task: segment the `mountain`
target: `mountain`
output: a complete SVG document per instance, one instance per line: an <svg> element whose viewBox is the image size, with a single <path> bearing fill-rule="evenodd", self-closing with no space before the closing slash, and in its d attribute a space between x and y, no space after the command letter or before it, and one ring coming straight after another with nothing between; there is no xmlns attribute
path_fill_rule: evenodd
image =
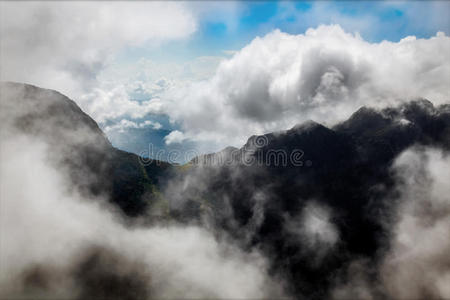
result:
<svg viewBox="0 0 450 300"><path fill-rule="evenodd" d="M432 103L426 100L417 100L404 104L397 108L387 108L380 111L364 107L355 112L348 120L335 126L334 130L341 132L352 137L360 150L365 151L364 153L360 152L360 156L372 160L378 159L387 160L391 159L407 147L415 143L432 146L442 147L446 149L450 149L449 129L450 111L450 105L442 105L438 107L434 107Z"/></svg>
<svg viewBox="0 0 450 300"><path fill-rule="evenodd" d="M448 154L450 150L450 105L435 106L430 102L423 99L380 110L364 107L355 112L348 120L329 128L313 121L302 123L288 130L250 137L241 148L228 147L217 153L206 154L195 158L188 164L176 167L161 161L149 160L114 148L94 121L71 100L58 92L18 83L1 83L0 112L3 135L27 134L46 142L50 147L48 161L57 167L65 169L73 186L88 196L105 196L128 216L145 216L150 219L163 201L166 216L179 223L196 223L214 230L218 235L223 232L242 248L252 252L255 248L269 258L271 274L285 278L287 292L296 298L325 299L338 276L355 258L363 261L367 270L376 270L384 253L390 247L388 237L398 199L398 179L392 171L392 164L401 153L411 147L436 147ZM368 272L369 280L377 281L376 275ZM305 225L312 233L305 234Z"/></svg>
<svg viewBox="0 0 450 300"><path fill-rule="evenodd" d="M114 148L94 120L81 110L76 103L58 92L25 84L8 82L0 84L2 126L8 126L11 130L11 134L24 133L46 142L49 146L51 155L48 159L50 163L66 169L71 181L84 195L105 196L128 216L135 216L143 214L153 202L157 201L157 187L160 181L171 168L170 164L160 161L147 160L144 166L140 161L140 157Z"/></svg>
<svg viewBox="0 0 450 300"><path fill-rule="evenodd" d="M209 203L206 213L212 221L248 247L257 247L273 258L273 271L289 275L292 293L298 297L305 296L310 299L321 299L325 297L324 291L332 284L333 276L354 257L368 257L375 266L377 255L387 247L385 239L387 232L384 222L390 214L385 199L391 197L395 199L396 178L391 171L393 160L403 151L412 146L430 146L450 151L450 105L435 107L428 100L417 100L396 107L379 110L364 107L355 112L349 119L331 128L309 121L285 131L250 137L246 144L240 149L229 149L192 160L191 172L183 175L188 184L182 192L190 203ZM330 208L336 213L331 221L337 228L340 234L340 241L335 249L322 257L320 263L312 263L315 254L308 251L308 240L295 240L287 228L288 220L296 219L311 201ZM210 164L221 160L224 155L229 159L227 164ZM293 160L293 154L297 154L298 161ZM192 208L195 204L184 204Z"/></svg>

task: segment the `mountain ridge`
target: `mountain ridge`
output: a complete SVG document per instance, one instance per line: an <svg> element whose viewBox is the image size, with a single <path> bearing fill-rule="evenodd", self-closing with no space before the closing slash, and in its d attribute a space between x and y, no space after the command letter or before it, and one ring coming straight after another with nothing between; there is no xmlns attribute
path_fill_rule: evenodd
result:
<svg viewBox="0 0 450 300"><path fill-rule="evenodd" d="M148 193L149 189L157 185L160 178L171 169L171 165L165 162L146 159L145 167L141 162L141 158L137 155L114 148L96 122L80 109L73 100L56 91L25 84L9 82L0 82L2 123L19 132L37 137L49 144L52 155L48 158L51 163L58 167L64 167L69 175L69 179L84 195L105 196L128 216L137 216L146 212L154 197ZM89 178L85 178L86 174L90 174Z"/></svg>
<svg viewBox="0 0 450 300"><path fill-rule="evenodd" d="M398 178L392 172L392 163L404 151L412 147L434 147L450 153L450 105L435 107L430 101L418 100L381 110L361 108L347 120L330 128L311 121L293 127L286 131L252 136L240 149L228 147L218 153L206 154L206 160L195 159L189 168L177 168L165 162L150 161L146 165L138 155L114 149L95 122L62 94L22 84L2 83L0 87L1 96L0 109L2 124L11 129L10 134L17 132L30 134L47 142L50 146L49 162L66 170L75 187L88 194L105 195L129 217L146 216L153 219L152 210L162 202L164 216L178 223L204 225L219 232L226 232L242 249L257 249L271 259L271 272L287 278L287 290L297 298L323 299L328 297L327 291L334 285L334 274L341 272L355 257L366 259L368 268L377 266L379 257L389 246L385 240L388 232L385 224L392 221L390 211L396 204ZM304 211L310 209L311 202L316 207L325 207L334 213L328 221L340 237L329 251L313 251L309 239L293 238L293 230L300 226L296 220L302 218ZM301 164L285 163L277 155L290 159L297 150ZM230 163L208 163L216 156L231 159ZM318 244L326 250L329 244Z"/></svg>

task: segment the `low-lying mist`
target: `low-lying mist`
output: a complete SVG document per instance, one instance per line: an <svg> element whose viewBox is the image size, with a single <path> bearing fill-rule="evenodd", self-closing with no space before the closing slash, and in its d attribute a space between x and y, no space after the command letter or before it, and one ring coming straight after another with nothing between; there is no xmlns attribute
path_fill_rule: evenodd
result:
<svg viewBox="0 0 450 300"><path fill-rule="evenodd" d="M96 181L104 173L86 167L86 151L99 148L101 152L107 147L94 126L85 126L81 112L65 107L67 100L50 91L16 85L2 85L1 104L2 127L1 133L0 196L1 200L0 219L0 298L53 299L105 299L244 298L264 298L283 297L282 284L271 277L268 272L269 265L267 259L256 249L249 251L242 250L224 233L208 230L203 227L170 222L149 226L138 220L133 222L112 204L106 193L91 193L84 181Z"/></svg>
<svg viewBox="0 0 450 300"><path fill-rule="evenodd" d="M260 298L281 296L281 286L270 278L267 272L267 260L256 251L245 252L234 246L231 241L217 239L212 233L201 227L175 225L132 228L123 225L119 215L115 213L103 199L86 199L68 186L67 177L47 162L50 150L46 144L31 137L22 136L6 139L2 135L1 168L1 241L0 245L1 273L1 297L36 297L132 299L163 298Z"/></svg>
<svg viewBox="0 0 450 300"><path fill-rule="evenodd" d="M384 225L389 229L375 269L371 269L363 259L354 259L349 265L344 274L337 278L338 284L332 294L334 299L446 299L450 298L450 256L450 242L449 238L450 226L450 187L448 183L450 179L450 155L437 149L412 148L402 153L393 164L393 171L397 177L399 183L396 188L400 196L396 199L386 199L392 208L391 212L394 216L387 216L383 221L394 220Z"/></svg>

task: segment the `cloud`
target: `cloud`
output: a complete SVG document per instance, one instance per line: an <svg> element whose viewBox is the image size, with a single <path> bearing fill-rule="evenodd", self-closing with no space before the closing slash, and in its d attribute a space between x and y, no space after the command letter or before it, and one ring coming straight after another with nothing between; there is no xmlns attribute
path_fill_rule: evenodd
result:
<svg viewBox="0 0 450 300"><path fill-rule="evenodd" d="M450 178L450 160L449 156L436 149L430 149L423 151L411 149L402 154L395 163L395 167L402 181L400 187L404 201L400 206L398 213L398 220L392 231L391 249L386 257L381 269L381 277L389 294L398 299L441 298L445 299L450 297L450 290L448 286L450 279L450 259L447 255L450 251L450 242L446 235L450 229L450 200L448 196L450 192L449 182Z"/></svg>
<svg viewBox="0 0 450 300"><path fill-rule="evenodd" d="M286 217L284 228L287 234L286 239L292 243L302 245L301 248L304 255L308 257L313 264L320 265L325 257L333 251L339 240L339 232L337 228L331 220L332 216L332 212L330 208L314 201L308 201L302 211L300 215L292 217Z"/></svg>
<svg viewBox="0 0 450 300"><path fill-rule="evenodd" d="M308 240L311 247L315 248L319 247L319 243L322 246L333 246L337 242L338 238L338 233L336 228L330 220L330 213L328 209L322 206L312 203L310 203L304 208L302 222L304 233Z"/></svg>
<svg viewBox="0 0 450 300"><path fill-rule="evenodd" d="M106 126L104 130L107 134L109 131L113 131L115 130L121 132L128 128L146 128L150 127L153 129L157 129L155 130L162 128L162 126L160 123L151 121L150 120L146 120L140 123L133 122L126 119L122 119L121 121L111 126Z"/></svg>
<svg viewBox="0 0 450 300"><path fill-rule="evenodd" d="M173 143L179 143L183 142L186 138L183 133L177 130L175 130L171 132L166 136L164 138L166 144L169 145Z"/></svg>
<svg viewBox="0 0 450 300"><path fill-rule="evenodd" d="M142 101L131 100L124 85L118 85L108 90L105 88L94 88L91 92L84 94L78 98L78 102L95 120L101 124L109 120L127 117L132 119L141 118L150 113L158 114L162 112L162 104L160 98L154 98Z"/></svg>
<svg viewBox="0 0 450 300"><path fill-rule="evenodd" d="M359 36L345 32L338 24L307 29L306 34L292 35L275 30L263 37L258 37L231 57L220 64L214 76L209 80L195 83L184 89L177 89L166 94L163 110L176 122L180 124L185 135L194 140L222 141L223 146L231 144L239 146L249 135L285 129L308 119L331 124L346 118L362 105L381 107L420 97L426 98L437 104L447 103L449 98L450 66L448 55L450 51L450 38L441 33L428 39L418 39L414 37L406 37L398 42L369 43Z"/></svg>
<svg viewBox="0 0 450 300"><path fill-rule="evenodd" d="M170 62L160 62L144 58L128 63L114 63L105 67L97 76L98 86L76 99L80 106L88 112L97 122L102 123L109 121L114 121L118 118L124 118L133 119L145 117L148 113L159 114L164 114L162 105L165 100L164 95L168 90L175 90L183 88L191 82L204 80L212 76L216 68L224 58L212 56L203 56L182 63Z"/></svg>
<svg viewBox="0 0 450 300"><path fill-rule="evenodd" d="M140 104L130 100L123 90L123 83L110 86L98 79L100 74L115 61L117 54L131 47L144 47L150 49L168 41L185 39L197 30L197 20L188 7L182 3L142 2L125 3L121 2L44 2L1 2L1 9L1 71L0 76L1 80L15 81L29 83L57 90L76 100L84 110L91 114L100 122L109 117L120 115L144 114L149 111L155 111L154 104L144 103Z"/></svg>

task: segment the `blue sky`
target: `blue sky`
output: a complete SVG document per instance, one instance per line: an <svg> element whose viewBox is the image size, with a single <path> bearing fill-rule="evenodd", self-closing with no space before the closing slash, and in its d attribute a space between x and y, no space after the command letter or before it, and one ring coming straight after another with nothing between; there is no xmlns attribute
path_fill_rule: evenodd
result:
<svg viewBox="0 0 450 300"><path fill-rule="evenodd" d="M437 31L443 31L448 35L450 31L450 1L366 1L362 2L348 1L317 1L313 2L305 1L290 2L266 1L245 1L243 2L223 2L224 6L230 5L239 6L233 10L213 10L208 12L209 17L199 19L199 26L196 32L187 39L170 42L150 51L146 47L129 49L121 55L122 59L129 60L145 57L160 61L185 61L201 56L224 56L223 50L238 50L246 45L257 36L262 36L276 29L292 34L302 34L309 28L318 26L322 24L338 24L345 30L349 32L358 32L364 40L371 42L378 42L386 40L395 42L407 36L413 35L419 38L427 38L435 35Z"/></svg>

